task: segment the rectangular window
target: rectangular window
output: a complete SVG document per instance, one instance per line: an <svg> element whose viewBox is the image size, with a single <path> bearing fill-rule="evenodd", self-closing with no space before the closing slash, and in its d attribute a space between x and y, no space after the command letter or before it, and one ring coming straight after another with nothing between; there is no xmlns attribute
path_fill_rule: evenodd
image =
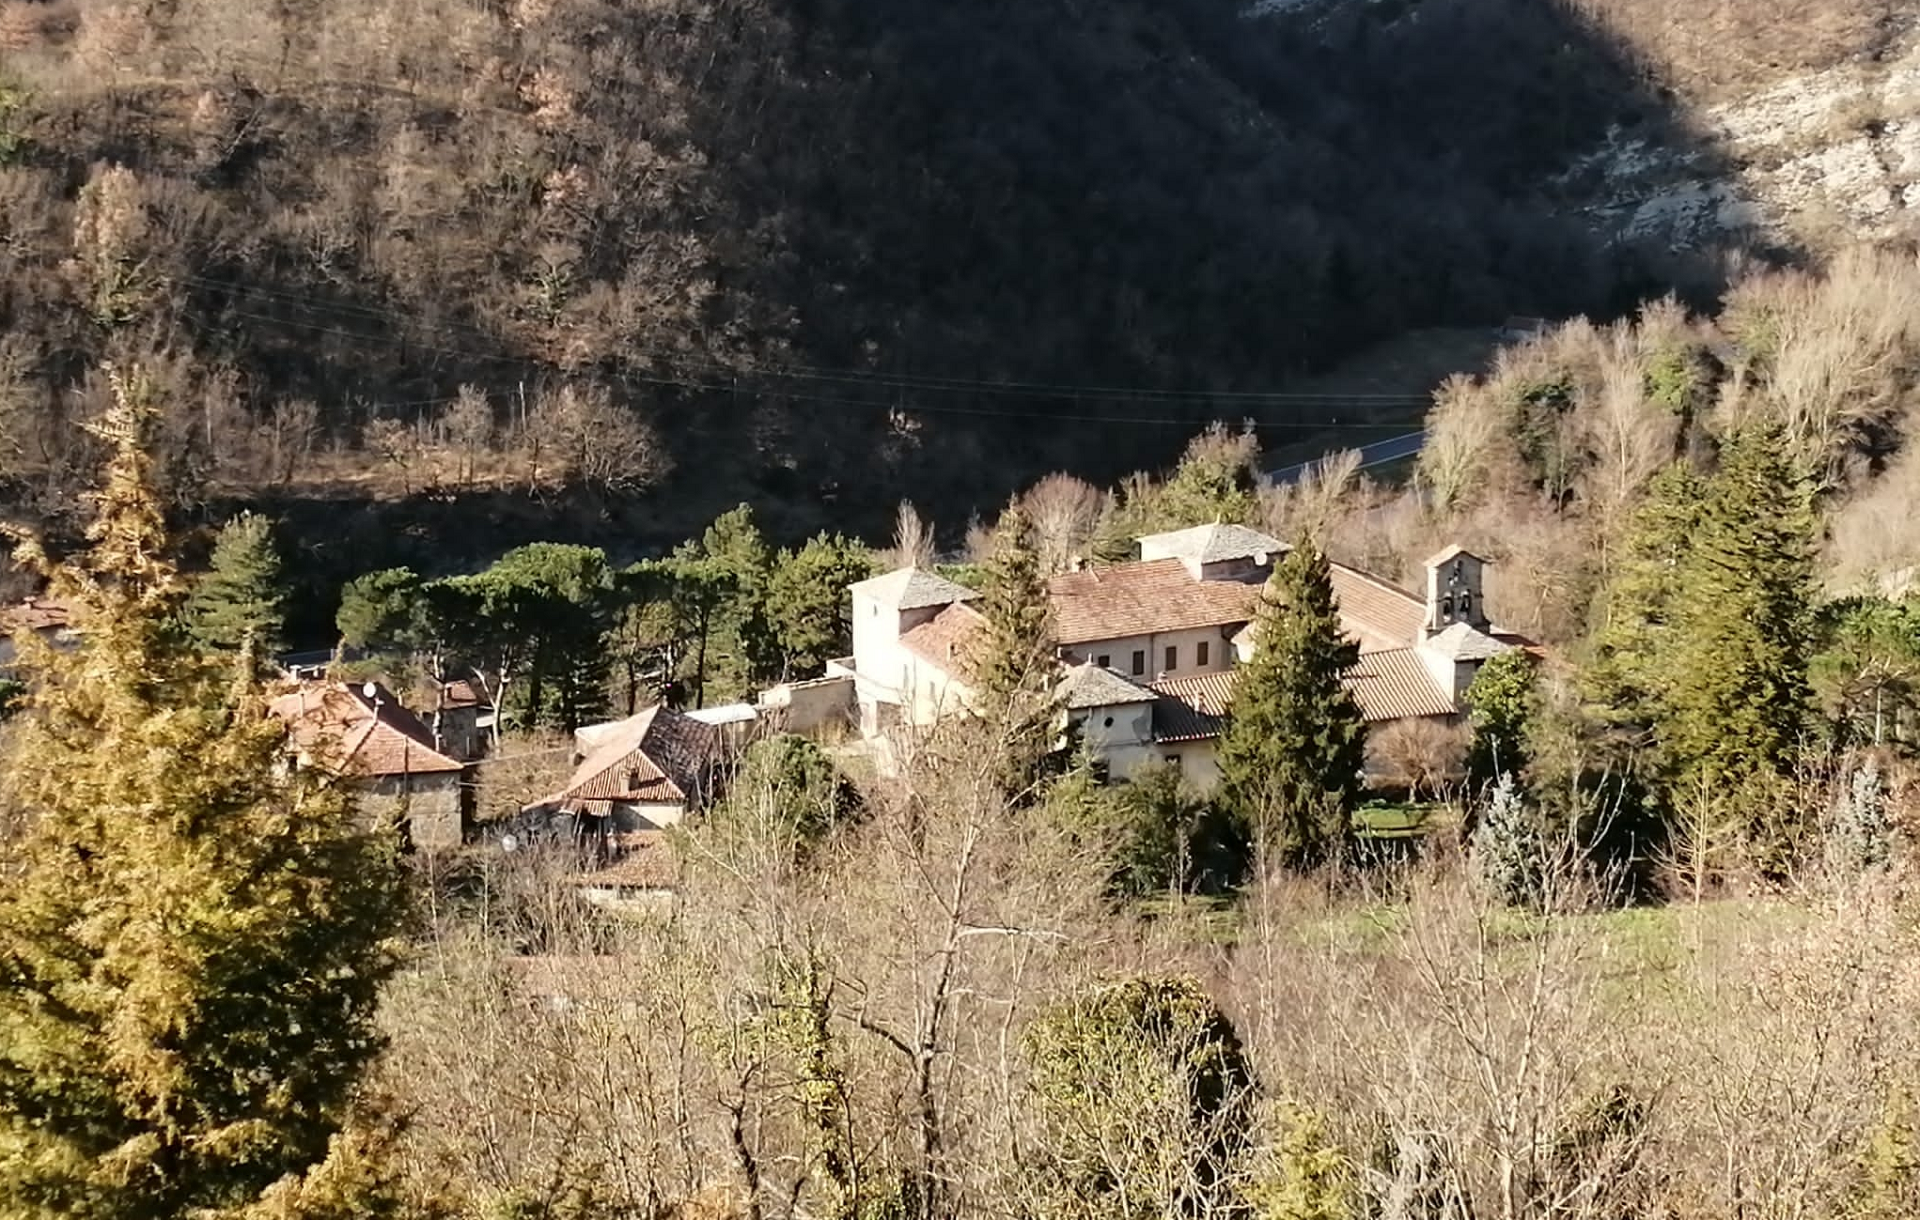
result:
<svg viewBox="0 0 1920 1220"><path fill-rule="evenodd" d="M1131 672L1133 676L1140 676L1145 673L1146 665L1146 650L1136 650L1132 653L1131 664Z"/></svg>
<svg viewBox="0 0 1920 1220"><path fill-rule="evenodd" d="M1096 657L1096 664L1102 668L1111 668L1111 656L1104 654Z"/></svg>
<svg viewBox="0 0 1920 1220"><path fill-rule="evenodd" d="M1178 651L1177 645L1165 647L1164 668L1167 672L1173 672L1178 668L1177 655Z"/></svg>
<svg viewBox="0 0 1920 1220"><path fill-rule="evenodd" d="M1196 644L1196 666L1201 667L1207 666L1209 662L1209 652L1210 642L1202 640Z"/></svg>

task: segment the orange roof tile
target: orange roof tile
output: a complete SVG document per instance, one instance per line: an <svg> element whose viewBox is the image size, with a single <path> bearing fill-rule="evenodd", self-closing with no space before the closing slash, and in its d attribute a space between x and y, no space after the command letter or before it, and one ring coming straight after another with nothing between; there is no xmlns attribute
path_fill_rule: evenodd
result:
<svg viewBox="0 0 1920 1220"><path fill-rule="evenodd" d="M462 772L465 765L433 749L431 731L389 691L376 685L371 698L361 687L339 682L309 682L272 700L267 711L287 723L293 744L316 764L347 775L367 777Z"/></svg>
<svg viewBox="0 0 1920 1220"><path fill-rule="evenodd" d="M640 803L668 803L688 800L701 793L705 770L713 760L717 742L711 727L659 704L626 720L597 728L588 737L597 744L578 765L563 790L535 805L603 800L616 800Z"/></svg>
<svg viewBox="0 0 1920 1220"><path fill-rule="evenodd" d="M1375 576L1345 565L1334 563L1330 565L1331 581L1345 629L1359 644L1363 653L1409 647L1419 641L1425 625L1426 612L1424 600Z"/></svg>
<svg viewBox="0 0 1920 1220"><path fill-rule="evenodd" d="M1345 676L1345 684L1368 723L1453 715L1458 710L1412 648L1362 654L1360 663ZM1239 669L1165 680L1150 685L1161 697L1154 709L1155 738L1160 741L1183 741L1215 737L1222 730Z"/></svg>
<svg viewBox="0 0 1920 1220"><path fill-rule="evenodd" d="M1164 559L1093 568L1056 575L1049 583L1058 642L1068 645L1243 622L1252 618L1260 587L1257 583L1196 580L1180 559Z"/></svg>
<svg viewBox="0 0 1920 1220"><path fill-rule="evenodd" d="M946 607L929 620L912 628L901 636L901 644L916 655L950 671L964 665L966 651L974 634L985 621L984 616L967 604L956 602Z"/></svg>
<svg viewBox="0 0 1920 1220"><path fill-rule="evenodd" d="M1347 684L1367 721L1375 722L1408 718L1447 716L1458 712L1448 692L1441 688L1415 650L1404 648L1363 654L1359 665L1346 675Z"/></svg>

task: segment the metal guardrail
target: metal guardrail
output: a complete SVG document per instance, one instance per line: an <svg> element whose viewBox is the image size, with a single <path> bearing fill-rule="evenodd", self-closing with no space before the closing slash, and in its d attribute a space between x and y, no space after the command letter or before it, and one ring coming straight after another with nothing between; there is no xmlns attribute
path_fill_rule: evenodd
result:
<svg viewBox="0 0 1920 1220"><path fill-rule="evenodd" d="M1361 458L1359 468L1363 469L1417 455L1424 445L1426 434L1424 430L1382 440L1358 447ZM1332 454L1320 458L1267 472L1267 477L1272 483L1281 484L1296 482L1308 471Z"/></svg>

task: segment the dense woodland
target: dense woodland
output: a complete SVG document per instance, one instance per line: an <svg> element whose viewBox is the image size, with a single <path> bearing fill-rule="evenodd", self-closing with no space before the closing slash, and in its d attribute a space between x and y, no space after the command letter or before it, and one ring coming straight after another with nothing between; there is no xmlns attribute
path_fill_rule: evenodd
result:
<svg viewBox="0 0 1920 1220"><path fill-rule="evenodd" d="M1410 325L1617 310L1684 269L1608 247L1548 197L1548 176L1615 123L1684 132L1657 56L1632 52L1602 13L1546 4L1438 0L1251 21L1226 1L999 4L961 14L942 4L749 2L616 6L585 0L269 6L10 0L0 12L0 214L0 371L7 502L29 517L58 516L99 456L73 426L103 406L100 360L141 358L167 391L167 476L188 510L272 496L326 564L343 510L402 499L353 539L410 563L467 545L453 521L485 513L516 541L560 518L571 541L671 540L743 498L793 515L794 538L850 515L876 526L904 488L958 517L1055 466L1103 478L1169 455L1200 421L1256 413L1273 438L1325 414L1310 403L1213 396L1267 390Z"/></svg>

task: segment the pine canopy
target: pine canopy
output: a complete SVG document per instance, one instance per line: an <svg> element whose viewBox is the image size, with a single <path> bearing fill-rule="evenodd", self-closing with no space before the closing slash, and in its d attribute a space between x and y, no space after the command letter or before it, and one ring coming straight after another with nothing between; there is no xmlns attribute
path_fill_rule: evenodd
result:
<svg viewBox="0 0 1920 1220"><path fill-rule="evenodd" d="M274 543L271 521L251 512L240 514L223 527L215 543L209 572L195 585L186 612L192 634L205 648L235 652L250 642L257 654L270 655L283 645L284 613L281 562Z"/></svg>
<svg viewBox="0 0 1920 1220"><path fill-rule="evenodd" d="M381 840L356 827L340 794L280 767L283 728L265 716L248 659L216 667L187 643L178 627L182 587L170 559L144 442L148 416L139 383L115 379L117 404L99 430L113 449L84 561L52 571L57 590L76 604L82 644L67 655L40 648L26 655L35 692L4 766L5 800L23 818L0 875L0 1216L62 1218L337 1216L370 1214L380 1201L372 1129L359 1121L358 1079L381 1046L372 1021L377 990L394 965L391 939L401 910L396 866ZM30 543L22 558L45 563Z"/></svg>

